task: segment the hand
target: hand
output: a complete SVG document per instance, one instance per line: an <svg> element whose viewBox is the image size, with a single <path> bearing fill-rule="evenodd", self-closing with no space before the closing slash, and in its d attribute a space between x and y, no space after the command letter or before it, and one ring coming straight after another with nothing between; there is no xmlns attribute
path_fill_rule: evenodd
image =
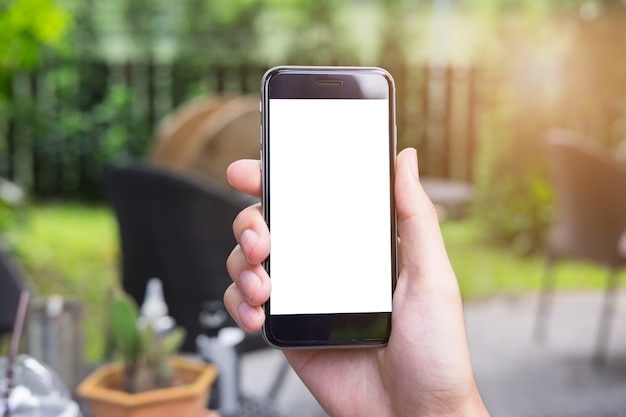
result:
<svg viewBox="0 0 626 417"><path fill-rule="evenodd" d="M381 348L289 350L284 353L296 372L325 410L332 416L488 416L487 411L481 399L474 379L465 331L462 303L457 281L446 253L435 209L419 183L416 150L408 149L398 154L395 187L399 240L400 271L393 299L392 332L387 346ZM226 291L224 298L228 311L244 330L251 332L261 329L265 317L262 305L270 296L270 278L261 264L270 252L270 234L262 216L260 204L243 209L232 226L238 243L227 261L228 270L234 282ZM261 177L259 161L241 160L232 164L227 171L229 181L235 188L258 197L261 191Z"/></svg>

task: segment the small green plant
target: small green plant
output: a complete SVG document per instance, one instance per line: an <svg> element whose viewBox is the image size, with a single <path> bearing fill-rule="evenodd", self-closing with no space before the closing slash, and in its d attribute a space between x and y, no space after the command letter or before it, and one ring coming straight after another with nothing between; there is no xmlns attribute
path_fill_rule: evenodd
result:
<svg viewBox="0 0 626 417"><path fill-rule="evenodd" d="M115 353L121 356L124 363L124 377L123 390L129 393L134 393L172 386L175 382L173 370L169 362L169 358L178 351L183 342L185 335L184 329L177 327L162 335L148 322L141 322L138 308L135 302L126 293L118 292L113 297L110 313L110 330L113 340Z"/></svg>

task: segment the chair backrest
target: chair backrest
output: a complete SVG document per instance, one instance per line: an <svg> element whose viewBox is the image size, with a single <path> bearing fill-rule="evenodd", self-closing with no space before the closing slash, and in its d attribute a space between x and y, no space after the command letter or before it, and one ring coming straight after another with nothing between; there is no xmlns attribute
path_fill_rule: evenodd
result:
<svg viewBox="0 0 626 417"><path fill-rule="evenodd" d="M260 97L256 94L233 97L216 96L190 102L183 105L162 122L150 156L152 162L169 167L193 171L227 183L226 169L230 163L238 159L259 157L259 128L260 122L259 103Z"/></svg>
<svg viewBox="0 0 626 417"><path fill-rule="evenodd" d="M610 267L616 267L624 263L625 258L623 248L620 252L620 239L626 228L626 170L618 164L609 152L574 132L556 129L548 132L546 136L547 153L551 179L554 185L557 211L554 224L550 232L548 247L549 255L556 258L564 257L588 260L600 263Z"/></svg>
<svg viewBox="0 0 626 417"><path fill-rule="evenodd" d="M0 247L0 336L12 331L20 295L21 291L27 288L26 281L18 267L8 254Z"/></svg>
<svg viewBox="0 0 626 417"><path fill-rule="evenodd" d="M145 294L147 282L153 276L162 280L165 299L172 317L188 331L183 351L195 351L195 340L200 331L198 320L202 302L210 300L221 300L225 290L231 282L226 269L226 259L236 243L232 231L232 222L237 214L249 201L228 192L204 178L200 179L143 163L132 165L109 167L104 176L106 194L115 211L118 223L121 246L121 268L123 288L141 305Z"/></svg>
<svg viewBox="0 0 626 417"><path fill-rule="evenodd" d="M206 121L214 113L221 107L231 99L224 96L213 96L200 99L196 99L184 104L162 120L158 127L150 154L151 159L172 167L184 167L188 165L186 153L187 141L191 138L196 137L196 132Z"/></svg>

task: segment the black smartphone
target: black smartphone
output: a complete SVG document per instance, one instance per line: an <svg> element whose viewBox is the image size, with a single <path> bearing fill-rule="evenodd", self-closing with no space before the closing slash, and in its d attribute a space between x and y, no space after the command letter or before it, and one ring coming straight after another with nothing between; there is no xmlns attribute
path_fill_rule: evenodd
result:
<svg viewBox="0 0 626 417"><path fill-rule="evenodd" d="M395 89L391 75L383 69L367 67L283 67L271 68L263 77L261 106L262 116L261 153L263 181L262 206L271 237L271 252L264 264L272 283L270 299L265 306L266 320L263 333L268 343L278 348L381 346L387 343L391 329L392 299L397 273L397 235L393 190L396 148Z"/></svg>

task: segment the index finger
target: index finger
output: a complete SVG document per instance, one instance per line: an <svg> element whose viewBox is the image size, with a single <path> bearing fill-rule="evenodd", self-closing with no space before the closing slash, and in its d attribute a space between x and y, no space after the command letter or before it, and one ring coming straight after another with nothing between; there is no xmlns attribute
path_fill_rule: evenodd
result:
<svg viewBox="0 0 626 417"><path fill-rule="evenodd" d="M227 177L230 184L235 188L250 195L257 197L261 197L261 166L259 160L243 159L233 162L227 169Z"/></svg>

